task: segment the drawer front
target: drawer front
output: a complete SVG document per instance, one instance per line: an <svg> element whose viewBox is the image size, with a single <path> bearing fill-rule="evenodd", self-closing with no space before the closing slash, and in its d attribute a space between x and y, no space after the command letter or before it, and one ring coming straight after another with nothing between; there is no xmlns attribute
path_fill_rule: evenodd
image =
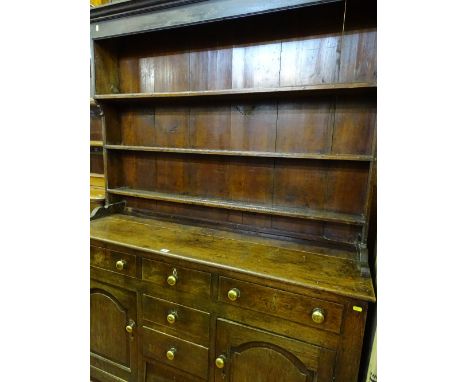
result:
<svg viewBox="0 0 468 382"><path fill-rule="evenodd" d="M208 348L179 338L162 333L144 326L142 327L142 347L144 356L185 371L189 373L200 377L206 379L208 371ZM167 351L174 350L174 356L172 360L168 359Z"/></svg>
<svg viewBox="0 0 468 382"><path fill-rule="evenodd" d="M280 290L224 277L220 277L218 293L218 301L224 302L244 308L276 316L305 325L337 333L340 333L343 310L342 305ZM228 296L230 290L234 290L239 295L235 300L231 300ZM315 322L311 317L315 311L314 317L318 321L317 314L322 314L324 318L323 322L319 323ZM234 298L233 293L230 297Z"/></svg>
<svg viewBox="0 0 468 382"><path fill-rule="evenodd" d="M144 369L144 377L142 380L145 382L204 382L206 379L201 379L194 376L178 369L173 368L159 362L151 361L149 362L145 362Z"/></svg>
<svg viewBox="0 0 468 382"><path fill-rule="evenodd" d="M97 267L112 271L118 273L133 277L136 277L136 256L108 250L100 247L91 246L91 252L90 262L91 266ZM122 268L120 269L120 265Z"/></svg>
<svg viewBox="0 0 468 382"><path fill-rule="evenodd" d="M209 299L211 292L211 274L186 268L171 265L167 263L145 259L142 259L142 279L155 284L159 287L164 288L165 291L171 291L177 293L181 293L200 298ZM169 277L175 277L175 284L171 286L168 280Z"/></svg>
<svg viewBox="0 0 468 382"><path fill-rule="evenodd" d="M182 337L188 335L201 342L207 345L209 340L210 318L210 314L206 312L201 311L143 294L142 299L142 305L143 319L162 326L169 329L174 330L174 334Z"/></svg>

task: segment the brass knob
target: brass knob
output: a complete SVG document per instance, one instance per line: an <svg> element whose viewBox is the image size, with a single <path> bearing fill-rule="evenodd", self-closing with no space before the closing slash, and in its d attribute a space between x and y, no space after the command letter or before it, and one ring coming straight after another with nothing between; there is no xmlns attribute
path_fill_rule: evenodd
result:
<svg viewBox="0 0 468 382"><path fill-rule="evenodd" d="M167 277L167 282L170 286L174 286L176 283L178 278L177 276L177 272L175 268L172 273L172 274Z"/></svg>
<svg viewBox="0 0 468 382"><path fill-rule="evenodd" d="M133 333L133 330L135 326L135 322L132 320L130 320L128 324L125 328L126 331L131 334Z"/></svg>
<svg viewBox="0 0 468 382"><path fill-rule="evenodd" d="M216 358L215 363L217 368L222 369L224 368L226 359L224 355L221 355Z"/></svg>
<svg viewBox="0 0 468 382"><path fill-rule="evenodd" d="M318 308L315 308L313 311L311 316L314 323L320 324L323 323L325 319L325 315L322 309Z"/></svg>
<svg viewBox="0 0 468 382"><path fill-rule="evenodd" d="M177 350L173 347L171 348L166 352L166 356L168 360L172 361L175 357L176 351Z"/></svg>
<svg viewBox="0 0 468 382"><path fill-rule="evenodd" d="M120 271L124 269L126 264L126 261L124 260L118 260L115 265L116 269Z"/></svg>
<svg viewBox="0 0 468 382"><path fill-rule="evenodd" d="M229 300L234 301L236 301L240 296L240 292L237 288L233 288L228 291L228 296Z"/></svg>
<svg viewBox="0 0 468 382"><path fill-rule="evenodd" d="M176 312L172 312L167 315L167 319L168 323L173 324L176 322L177 317L177 313Z"/></svg>

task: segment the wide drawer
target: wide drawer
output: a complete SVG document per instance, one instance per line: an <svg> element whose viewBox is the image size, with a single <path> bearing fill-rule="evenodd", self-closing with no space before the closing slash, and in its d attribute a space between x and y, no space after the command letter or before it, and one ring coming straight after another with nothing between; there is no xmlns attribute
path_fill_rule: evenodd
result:
<svg viewBox="0 0 468 382"><path fill-rule="evenodd" d="M255 284L228 278L220 277L219 281L218 300L227 303L248 309L280 317L309 326L322 329L336 333L340 333L343 310L343 306L339 304L313 298ZM232 295L229 297L230 290Z"/></svg>
<svg viewBox="0 0 468 382"><path fill-rule="evenodd" d="M208 348L179 338L162 333L147 327L143 326L142 331L142 343L143 355L200 377L206 379L208 371ZM168 352L170 352L173 357L169 357Z"/></svg>
<svg viewBox="0 0 468 382"><path fill-rule="evenodd" d="M164 327L164 328L172 330L179 336L189 336L195 340L208 344L209 339L210 317L209 313L198 310L143 294L142 299L142 305L143 319Z"/></svg>
<svg viewBox="0 0 468 382"><path fill-rule="evenodd" d="M104 248L99 247L91 246L90 255L90 262L91 266L97 267L105 269L129 276L136 277L136 256L115 251L111 251Z"/></svg>
<svg viewBox="0 0 468 382"><path fill-rule="evenodd" d="M208 299L211 293L211 274L187 268L175 266L168 263L144 259L142 261L142 279L149 282L153 283L162 288L166 291L170 292L186 294L194 297Z"/></svg>

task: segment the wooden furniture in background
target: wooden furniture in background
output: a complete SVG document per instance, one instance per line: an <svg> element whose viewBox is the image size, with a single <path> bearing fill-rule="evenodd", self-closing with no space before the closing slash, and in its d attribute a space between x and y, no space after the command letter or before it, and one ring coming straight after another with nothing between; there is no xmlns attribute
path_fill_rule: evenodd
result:
<svg viewBox="0 0 468 382"><path fill-rule="evenodd" d="M354 382L357 378L368 303L376 301L367 263L367 238L376 153L376 1L319 1L281 0L273 2L217 0L213 1L145 1L140 8L120 6L92 14L94 98L102 108L105 121L103 152L107 195L106 206L93 212L91 226L91 377L100 381L213 381Z"/></svg>
<svg viewBox="0 0 468 382"><path fill-rule="evenodd" d="M90 211L92 212L96 207L103 206L105 202L105 192L104 171L103 148L102 119L102 113L100 109L92 98L90 101Z"/></svg>

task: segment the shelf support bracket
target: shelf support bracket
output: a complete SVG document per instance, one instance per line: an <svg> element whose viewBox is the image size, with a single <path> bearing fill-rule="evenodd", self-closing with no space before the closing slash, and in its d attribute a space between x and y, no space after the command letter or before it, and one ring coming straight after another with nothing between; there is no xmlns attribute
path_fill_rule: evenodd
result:
<svg viewBox="0 0 468 382"><path fill-rule="evenodd" d="M370 270L368 262L368 249L366 244L360 241L357 245L358 254L359 258L359 262L358 266L362 277L370 277Z"/></svg>
<svg viewBox="0 0 468 382"><path fill-rule="evenodd" d="M126 205L126 201L121 201L115 203L97 207L92 211L90 218L90 220L94 220L107 216L118 213L123 212L124 209Z"/></svg>

